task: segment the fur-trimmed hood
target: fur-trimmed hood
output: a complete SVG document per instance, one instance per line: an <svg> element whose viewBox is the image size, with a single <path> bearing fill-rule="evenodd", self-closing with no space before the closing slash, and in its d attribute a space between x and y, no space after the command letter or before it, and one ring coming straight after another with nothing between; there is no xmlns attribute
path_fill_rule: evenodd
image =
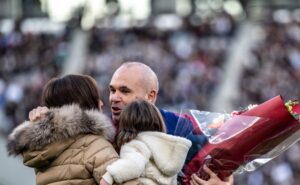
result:
<svg viewBox="0 0 300 185"><path fill-rule="evenodd" d="M142 177L139 179L143 184L152 185L156 184L165 185L176 185L177 183L176 177L182 168L188 151L191 146L191 141L180 137L169 135L165 133L148 131L139 133L137 137L129 142L124 144L121 148L120 155L121 160L118 160L106 168L107 172L103 177L108 183L113 181L120 183L138 177Z"/></svg>
<svg viewBox="0 0 300 185"><path fill-rule="evenodd" d="M115 129L109 118L102 113L97 110L82 110L78 105L72 104L74 105L67 105L60 108L54 108L49 110L44 119L34 122L26 121L21 124L16 128L13 131L8 137L7 150L10 155L17 155L25 151L33 151L38 150L52 143L64 140L78 136L84 134L89 134L100 135L111 141L114 139L115 133Z"/></svg>
<svg viewBox="0 0 300 185"><path fill-rule="evenodd" d="M174 136L159 132L143 132L138 135L137 139L145 143L152 154L151 154L156 166L164 175L169 176L174 176L180 171L184 164L185 159L188 151L191 146L191 142L185 138Z"/></svg>

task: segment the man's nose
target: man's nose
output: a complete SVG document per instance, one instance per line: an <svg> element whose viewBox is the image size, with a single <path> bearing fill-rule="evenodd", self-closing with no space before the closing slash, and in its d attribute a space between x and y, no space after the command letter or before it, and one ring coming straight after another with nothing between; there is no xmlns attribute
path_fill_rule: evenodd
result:
<svg viewBox="0 0 300 185"><path fill-rule="evenodd" d="M122 100L121 94L118 92L116 92L110 95L110 101L113 102L117 102Z"/></svg>

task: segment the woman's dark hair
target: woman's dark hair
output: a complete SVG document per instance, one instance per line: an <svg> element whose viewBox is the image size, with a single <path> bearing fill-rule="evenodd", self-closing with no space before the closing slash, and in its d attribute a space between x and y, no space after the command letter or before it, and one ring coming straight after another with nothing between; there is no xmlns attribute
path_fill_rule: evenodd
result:
<svg viewBox="0 0 300 185"><path fill-rule="evenodd" d="M144 100L138 100L140 101L135 101L131 103L127 106L125 108L122 112L120 116L119 127L119 133L117 136L116 144L118 149L120 149L123 144L130 141L135 138L138 134L139 133L145 131L151 131L166 132L165 124L163 120L159 110L152 104Z"/></svg>
<svg viewBox="0 0 300 185"><path fill-rule="evenodd" d="M98 105L100 98L99 91L97 87L96 82L93 78L87 75L77 75L73 74L71 75L67 75L63 77L59 78L54 78L49 81L45 86L43 90L42 97L42 102L45 106L49 107L61 107L61 106L75 103L79 105L82 109L98 109Z"/></svg>

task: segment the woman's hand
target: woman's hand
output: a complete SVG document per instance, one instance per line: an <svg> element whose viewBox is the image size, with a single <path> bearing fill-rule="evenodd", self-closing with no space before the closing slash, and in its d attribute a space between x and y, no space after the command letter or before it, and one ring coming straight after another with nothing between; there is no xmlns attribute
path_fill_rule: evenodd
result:
<svg viewBox="0 0 300 185"><path fill-rule="evenodd" d="M232 175L228 177L225 181L223 181L212 171L205 165L204 166L204 170L210 177L211 178L207 181L204 180L198 177L197 175L193 174L192 176L192 180L190 182L191 185L233 185L233 177Z"/></svg>
<svg viewBox="0 0 300 185"><path fill-rule="evenodd" d="M29 112L29 119L31 122L43 119L44 118L46 114L49 110L47 107L39 107L41 106L38 107L34 109Z"/></svg>

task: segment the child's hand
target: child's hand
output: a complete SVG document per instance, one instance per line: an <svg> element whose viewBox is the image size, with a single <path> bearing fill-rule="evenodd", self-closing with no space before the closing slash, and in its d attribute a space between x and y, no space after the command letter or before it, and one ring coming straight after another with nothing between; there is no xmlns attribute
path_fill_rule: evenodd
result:
<svg viewBox="0 0 300 185"><path fill-rule="evenodd" d="M101 179L99 185L110 185L103 179Z"/></svg>

